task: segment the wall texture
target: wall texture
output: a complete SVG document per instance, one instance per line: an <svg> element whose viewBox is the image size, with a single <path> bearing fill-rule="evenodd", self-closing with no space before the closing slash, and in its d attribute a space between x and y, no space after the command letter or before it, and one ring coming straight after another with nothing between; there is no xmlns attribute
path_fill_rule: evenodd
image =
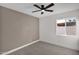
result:
<svg viewBox="0 0 79 59"><path fill-rule="evenodd" d="M57 36L56 33L56 19L58 19L58 17L62 16L63 17L72 16L76 16L78 21L77 21L79 25L79 22L79 10L74 10L72 11L71 11L59 14L51 15L47 17L40 18L40 40L43 41L47 42L58 45L69 48L77 50L79 50L79 29L78 31L79 26L78 24L77 29L77 35L75 36Z"/></svg>
<svg viewBox="0 0 79 59"><path fill-rule="evenodd" d="M18 47L29 43L31 42L39 39L39 19L25 14L12 10L2 7L0 7L0 29L1 27L0 32L1 32L0 35L1 40L0 38L0 40L1 44L0 42L0 47L2 52L5 52Z"/></svg>
<svg viewBox="0 0 79 59"><path fill-rule="evenodd" d="M0 54L1 52L1 45L2 41L1 43L2 34L1 36L2 32L1 23L1 14L0 17ZM0 9L0 15L1 13L1 7Z"/></svg>

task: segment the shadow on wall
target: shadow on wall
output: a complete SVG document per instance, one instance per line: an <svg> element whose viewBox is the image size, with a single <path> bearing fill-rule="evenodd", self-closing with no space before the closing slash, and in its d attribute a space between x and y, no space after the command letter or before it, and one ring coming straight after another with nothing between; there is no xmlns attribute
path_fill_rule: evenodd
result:
<svg viewBox="0 0 79 59"><path fill-rule="evenodd" d="M79 39L78 37L77 44L77 48L79 52Z"/></svg>

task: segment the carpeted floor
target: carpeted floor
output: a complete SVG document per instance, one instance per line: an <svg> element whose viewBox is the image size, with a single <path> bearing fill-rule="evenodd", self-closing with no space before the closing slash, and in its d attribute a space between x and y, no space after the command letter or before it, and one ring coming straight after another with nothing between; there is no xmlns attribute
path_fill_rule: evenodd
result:
<svg viewBox="0 0 79 59"><path fill-rule="evenodd" d="M79 53L79 52L74 50L62 47L55 45L43 42L40 41L36 43L24 48L10 54L8 55L78 55Z"/></svg>

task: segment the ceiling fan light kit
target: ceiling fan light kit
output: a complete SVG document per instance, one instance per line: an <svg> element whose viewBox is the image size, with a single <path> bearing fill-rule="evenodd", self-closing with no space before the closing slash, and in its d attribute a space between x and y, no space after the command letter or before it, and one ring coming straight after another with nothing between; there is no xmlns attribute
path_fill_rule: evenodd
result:
<svg viewBox="0 0 79 59"><path fill-rule="evenodd" d="M32 11L33 12L37 12L41 11L41 15L44 14L44 11L49 12L53 12L53 10L49 10L47 9L55 5L54 4L54 3L52 3L46 6L46 7L43 5L41 5L41 7L36 4L32 5L38 8L40 10Z"/></svg>

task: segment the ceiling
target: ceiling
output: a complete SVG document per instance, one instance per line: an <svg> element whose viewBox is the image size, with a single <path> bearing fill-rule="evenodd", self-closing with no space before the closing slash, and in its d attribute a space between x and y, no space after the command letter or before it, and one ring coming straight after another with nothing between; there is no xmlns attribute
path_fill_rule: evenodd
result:
<svg viewBox="0 0 79 59"><path fill-rule="evenodd" d="M39 9L35 7L34 8L33 4L36 4L40 6L42 4L44 4L46 6L51 3L0 3L0 5L14 10L25 13L26 14L32 15L32 16L40 18L42 17L49 16L49 15L61 13L73 10L79 9L79 3L54 3L56 4L52 7L48 9L53 10L54 10L54 12L50 12L52 13L48 12L45 11L43 15L41 15L41 11L39 12L33 13L31 12Z"/></svg>

